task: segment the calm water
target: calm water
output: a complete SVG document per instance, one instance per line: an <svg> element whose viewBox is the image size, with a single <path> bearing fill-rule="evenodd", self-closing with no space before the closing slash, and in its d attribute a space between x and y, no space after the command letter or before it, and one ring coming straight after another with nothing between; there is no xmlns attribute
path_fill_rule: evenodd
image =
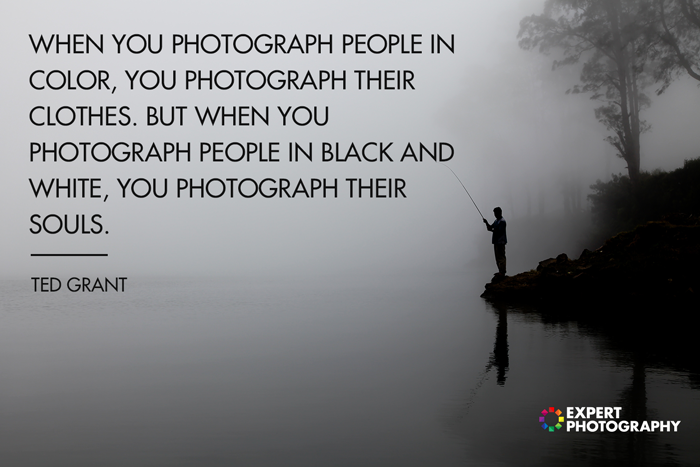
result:
<svg viewBox="0 0 700 467"><path fill-rule="evenodd" d="M495 308L478 297L484 280L464 274L420 277L257 280L203 280L130 278L126 294L32 294L30 281L1 282L0 309L0 466L350 466L700 465L700 394L697 376L677 367L654 365L623 345L573 324L544 323L539 314ZM623 406L623 419L682 420L678 433L634 434L545 432L537 421L541 410L551 406Z"/></svg>

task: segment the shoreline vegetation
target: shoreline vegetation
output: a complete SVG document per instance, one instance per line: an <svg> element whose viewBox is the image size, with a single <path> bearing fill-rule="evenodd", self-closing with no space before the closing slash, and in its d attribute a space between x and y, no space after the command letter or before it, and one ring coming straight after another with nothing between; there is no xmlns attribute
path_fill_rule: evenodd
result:
<svg viewBox="0 0 700 467"><path fill-rule="evenodd" d="M556 303L563 301L585 304L674 305L700 305L700 158L685 161L684 166L671 172L642 173L634 183L626 176L615 176L608 182L599 181L592 185L593 192L589 197L594 225L593 237L609 236L602 246L592 251L585 248L578 259L570 259L565 253L539 262L538 269L503 278L496 277L486 286L482 297L492 301L532 304ZM633 313L634 307L619 307L619 313ZM611 236L609 232L621 232Z"/></svg>

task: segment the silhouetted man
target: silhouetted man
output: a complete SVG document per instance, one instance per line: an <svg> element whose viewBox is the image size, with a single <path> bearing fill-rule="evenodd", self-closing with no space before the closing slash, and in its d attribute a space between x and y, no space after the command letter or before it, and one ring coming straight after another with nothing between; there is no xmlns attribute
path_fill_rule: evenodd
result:
<svg viewBox="0 0 700 467"><path fill-rule="evenodd" d="M506 222L502 215L502 211L500 207L497 207L493 210L496 220L490 225L486 219L482 219L486 226L487 230L492 232L492 241L494 248L496 262L499 272L495 274L504 277L506 274L506 265L505 246L507 242L506 231Z"/></svg>

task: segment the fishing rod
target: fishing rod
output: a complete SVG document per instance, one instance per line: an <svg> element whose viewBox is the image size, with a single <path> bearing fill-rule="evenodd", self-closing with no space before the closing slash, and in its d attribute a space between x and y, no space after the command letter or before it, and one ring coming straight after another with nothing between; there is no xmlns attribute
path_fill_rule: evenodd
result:
<svg viewBox="0 0 700 467"><path fill-rule="evenodd" d="M471 196L465 186L455 172L448 166L442 162L438 162L442 165L449 169L457 179L462 186L482 218L482 219L486 220L485 219L483 215L476 204Z"/></svg>
<svg viewBox="0 0 700 467"><path fill-rule="evenodd" d="M464 405L464 411L460 418L462 418L468 415L469 411L474 404L477 393L486 380L490 371L493 367L494 363L490 360L486 366L479 374L477 382L473 389L471 391Z"/></svg>

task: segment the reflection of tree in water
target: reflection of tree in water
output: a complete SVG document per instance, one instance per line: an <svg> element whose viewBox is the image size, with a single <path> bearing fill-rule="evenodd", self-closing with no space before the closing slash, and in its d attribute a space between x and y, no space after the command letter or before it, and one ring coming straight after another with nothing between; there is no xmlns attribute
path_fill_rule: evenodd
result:
<svg viewBox="0 0 700 467"><path fill-rule="evenodd" d="M643 359L639 355L635 355L633 363L631 384L621 392L618 403L622 408L622 412L628 420L635 420L640 421L649 420L647 405L646 380L646 369ZM625 441L628 460L632 462L636 465L642 465L642 462L651 460L652 448L655 452L657 447L653 439L649 439L649 433L644 432L642 433L630 433Z"/></svg>
<svg viewBox="0 0 700 467"><path fill-rule="evenodd" d="M617 367L631 369L631 381L619 394L612 406L621 407L620 419L641 422L659 419L659 414L652 408L648 408L647 387L647 368L654 365L658 367L660 363L649 350L647 339L635 342L625 330L630 328L629 323L625 322L622 331L614 327L608 328L598 323L588 328L585 314L579 320L568 317L558 318L556 313L552 314L545 310L524 308L525 315L535 317L545 325L556 326L572 321L576 322L580 332L584 328L584 333L601 346L601 358L612 359ZM571 447L572 457L570 466L627 466L631 467L672 466L679 466L677 448L673 445L661 443L659 433L643 432L619 432L598 432L586 434L580 433L581 437L576 439ZM518 308L511 308L511 312L518 312Z"/></svg>
<svg viewBox="0 0 700 467"><path fill-rule="evenodd" d="M535 317L546 325L557 326L574 320L581 331L599 345L602 351L599 357L613 360L615 366L631 369L631 378L629 383L619 394L615 402L611 406L621 407L620 419L641 422L659 419L659 414L652 408L648 407L647 388L647 369L651 366L659 366L659 362L648 349L648 342L646 338L640 341L630 340L629 323L624 322L622 328L608 327L594 322L594 326L587 327L586 316L576 319L569 317L558 318L556 313L552 314L546 310L528 309L523 310L529 317ZM677 447L669 444L662 444L659 433L643 432L616 432L579 433L581 437L575 438L571 448L572 458L569 466L627 466L631 467L658 466L679 466ZM511 312L517 312L518 308L512 308ZM616 310L612 310L608 316L612 315Z"/></svg>
<svg viewBox="0 0 700 467"><path fill-rule="evenodd" d="M598 433L597 444L585 443L577 443L573 449L575 458L587 461L587 465L640 467L647 466L680 466L673 446L660 444L658 433L642 432L615 432L613 433ZM647 406L646 375L646 365L643 355L639 352L635 352L632 359L632 375L630 384L621 391L615 405L622 408L620 418L624 420L647 421L658 419L658 415Z"/></svg>

